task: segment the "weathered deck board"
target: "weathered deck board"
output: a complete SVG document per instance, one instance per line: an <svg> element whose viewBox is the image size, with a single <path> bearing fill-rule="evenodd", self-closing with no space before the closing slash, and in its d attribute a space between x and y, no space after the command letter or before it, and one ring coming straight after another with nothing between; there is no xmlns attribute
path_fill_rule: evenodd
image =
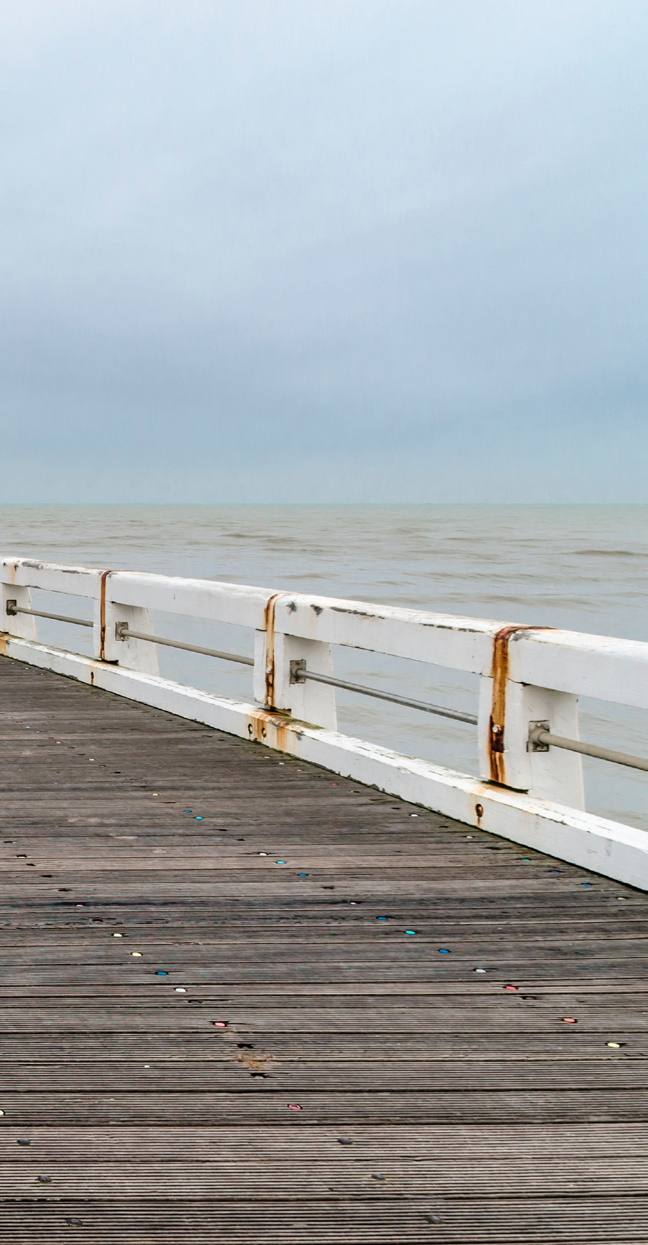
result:
<svg viewBox="0 0 648 1245"><path fill-rule="evenodd" d="M0 1003L0 1240L54 1243L71 1239L133 1243L173 1242L336 1243L427 1242L648 1242L648 988L643 969L648 933L648 896L250 744L25 666L0 659L0 933L2 973Z"/></svg>

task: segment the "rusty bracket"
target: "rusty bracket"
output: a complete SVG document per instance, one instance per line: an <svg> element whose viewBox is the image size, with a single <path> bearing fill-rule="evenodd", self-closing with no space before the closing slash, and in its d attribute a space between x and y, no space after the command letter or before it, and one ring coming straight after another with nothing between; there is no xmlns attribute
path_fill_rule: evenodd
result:
<svg viewBox="0 0 648 1245"><path fill-rule="evenodd" d="M289 681L291 685L296 684L304 684L306 680L304 672L306 671L306 659L294 659L290 661L290 670Z"/></svg>

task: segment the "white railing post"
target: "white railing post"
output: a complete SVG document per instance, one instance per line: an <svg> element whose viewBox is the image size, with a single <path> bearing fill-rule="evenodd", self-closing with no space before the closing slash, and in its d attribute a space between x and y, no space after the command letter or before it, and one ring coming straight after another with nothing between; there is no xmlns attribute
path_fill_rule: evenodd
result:
<svg viewBox="0 0 648 1245"><path fill-rule="evenodd" d="M95 656L100 660L118 664L125 668L153 675L159 675L158 653L155 644L131 638L123 640L117 638L117 624L126 622L129 629L152 635L152 628L149 610L142 607L122 604L111 599L110 573L105 573L101 579L101 590L95 606L93 635Z"/></svg>
<svg viewBox="0 0 648 1245"><path fill-rule="evenodd" d="M480 682L479 726L480 777L519 791L527 792L534 797L560 803L575 809L585 808L582 760L579 754L556 748L536 751L529 746L529 730L532 723L548 723L547 729L552 733L573 739L579 739L578 698L574 695L506 680L504 715L493 713L493 678L482 678Z"/></svg>
<svg viewBox="0 0 648 1245"><path fill-rule="evenodd" d="M0 606L0 630L8 633L19 638L33 641L37 641L36 619L32 616L24 614L8 614L7 609L7 601L15 601L17 605L26 608L31 608L31 592L29 587L21 586L11 582L12 571L15 575L15 564L6 561L3 568L6 578L2 583L2 592Z"/></svg>
<svg viewBox="0 0 648 1245"><path fill-rule="evenodd" d="M510 678L511 655L508 646L529 638L532 627L510 625L499 630L494 637L491 674L480 679L478 727L480 775L484 779L518 791L528 792L534 797L564 804L576 809L585 809L582 759L579 754L555 748L539 748L528 741L531 727L542 721L549 732L573 739L579 739L578 697L574 694L529 684Z"/></svg>
<svg viewBox="0 0 648 1245"><path fill-rule="evenodd" d="M265 612L266 629L255 633L255 649L253 693L256 701L268 708L275 708L301 721L335 731L338 727L334 687L309 681L300 682L296 663L305 662L307 668L315 673L333 676L331 647L329 643L291 635L276 629L276 609L282 594L277 594L268 601ZM281 609L283 626L286 611ZM288 601L288 619L292 612Z"/></svg>

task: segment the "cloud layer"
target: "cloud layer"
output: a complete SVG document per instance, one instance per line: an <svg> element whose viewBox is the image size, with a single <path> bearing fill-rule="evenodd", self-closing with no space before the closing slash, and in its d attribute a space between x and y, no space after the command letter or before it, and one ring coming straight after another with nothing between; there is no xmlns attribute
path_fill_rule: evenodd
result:
<svg viewBox="0 0 648 1245"><path fill-rule="evenodd" d="M0 301L3 501L647 501L646 470L646 138L648 7L639 0L264 0L22 0L4 11L0 67L1 248Z"/></svg>

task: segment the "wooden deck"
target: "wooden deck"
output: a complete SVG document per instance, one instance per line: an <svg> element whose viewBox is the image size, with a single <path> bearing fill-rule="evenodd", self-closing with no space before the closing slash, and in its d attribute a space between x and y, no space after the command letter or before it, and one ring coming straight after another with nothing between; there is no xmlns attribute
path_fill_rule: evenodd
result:
<svg viewBox="0 0 648 1245"><path fill-rule="evenodd" d="M399 1242L648 1242L647 1018L644 950L648 931L648 898L639 892L484 834L268 750L29 667L0 659L2 833L0 837L2 974L0 1129L1 1242L214 1242L297 1245Z"/></svg>

